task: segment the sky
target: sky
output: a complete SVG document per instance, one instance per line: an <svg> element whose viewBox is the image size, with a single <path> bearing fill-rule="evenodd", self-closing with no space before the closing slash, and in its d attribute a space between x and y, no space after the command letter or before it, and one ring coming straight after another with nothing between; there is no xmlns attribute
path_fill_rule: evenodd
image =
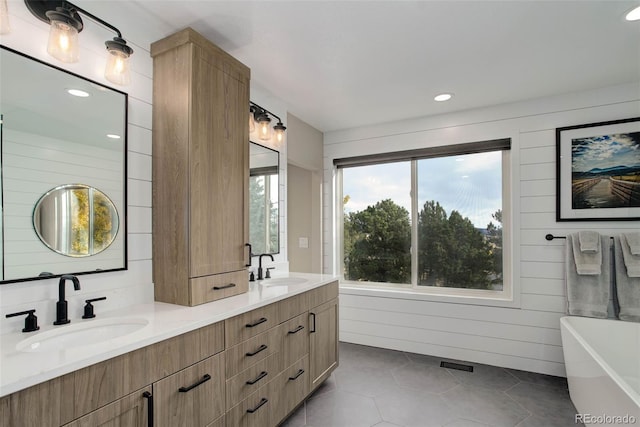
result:
<svg viewBox="0 0 640 427"><path fill-rule="evenodd" d="M502 183L501 176L502 152L492 152L418 160L418 204L419 210L428 199L438 201L449 215L453 209L459 211L464 217L468 217L477 228L485 228L489 222L494 221L490 215L502 208ZM343 169L343 195L351 197L345 208L345 212L357 212L388 197L411 212L411 166L409 161Z"/></svg>
<svg viewBox="0 0 640 427"><path fill-rule="evenodd" d="M608 168L616 166L640 166L640 132L633 132L631 133L604 135L585 138L572 139L572 172L587 172L594 168Z"/></svg>

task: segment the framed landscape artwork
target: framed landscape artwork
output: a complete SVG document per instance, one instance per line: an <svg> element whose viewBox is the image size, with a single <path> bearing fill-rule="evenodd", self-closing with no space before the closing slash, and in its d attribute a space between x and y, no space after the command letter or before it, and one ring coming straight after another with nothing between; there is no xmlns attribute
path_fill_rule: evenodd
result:
<svg viewBox="0 0 640 427"><path fill-rule="evenodd" d="M591 221L640 220L640 117L635 118L565 127L556 129L556 162L557 168L556 217L557 221Z"/></svg>

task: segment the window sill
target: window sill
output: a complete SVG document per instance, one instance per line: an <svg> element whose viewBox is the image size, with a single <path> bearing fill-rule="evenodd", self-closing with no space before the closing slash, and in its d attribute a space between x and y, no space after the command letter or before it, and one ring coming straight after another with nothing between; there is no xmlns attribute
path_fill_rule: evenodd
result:
<svg viewBox="0 0 640 427"><path fill-rule="evenodd" d="M411 287L411 285L391 285L380 283L360 283L340 280L340 293L348 295L367 296L373 297L424 301L446 303L473 305L491 306L509 308L520 308L519 300L510 296L506 296L504 292L500 291L489 291L469 289L439 288L435 288L419 289Z"/></svg>

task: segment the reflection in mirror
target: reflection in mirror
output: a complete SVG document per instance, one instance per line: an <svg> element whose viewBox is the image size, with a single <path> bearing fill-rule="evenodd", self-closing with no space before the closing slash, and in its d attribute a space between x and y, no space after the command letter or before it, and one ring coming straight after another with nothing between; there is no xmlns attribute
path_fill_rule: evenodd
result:
<svg viewBox="0 0 640 427"><path fill-rule="evenodd" d="M249 196L250 200L249 219L250 242L252 246L252 250L255 255L265 253L279 253L279 208L278 204L279 198L279 152L251 142L250 147L250 181Z"/></svg>
<svg viewBox="0 0 640 427"><path fill-rule="evenodd" d="M127 94L123 93L44 63L2 46L0 50L0 96L2 173L0 178L2 203L2 242L0 284L35 279L43 272L49 272L54 276L120 270L127 269L126 248L126 152ZM97 246L104 244L94 238L92 250L89 237L82 244L62 246L50 245L53 250L43 244L33 224L34 207L46 192L69 183L81 183L100 190L111 202L113 211L112 242L100 251ZM44 240L68 238L69 234L60 227L57 232L49 218L36 220L40 227L40 235ZM56 211L59 216L60 224L69 223L68 211L61 207ZM40 210L44 211L46 202L43 198ZM51 200L57 200L62 200L51 195Z"/></svg>
<svg viewBox="0 0 640 427"><path fill-rule="evenodd" d="M38 202L34 210L33 219L33 225L41 241L51 249L60 254L73 257L84 257L97 254L105 250L114 240L117 234L119 223L117 211L112 201L103 193L99 190L89 186L80 184L72 184L58 187L46 193Z"/></svg>

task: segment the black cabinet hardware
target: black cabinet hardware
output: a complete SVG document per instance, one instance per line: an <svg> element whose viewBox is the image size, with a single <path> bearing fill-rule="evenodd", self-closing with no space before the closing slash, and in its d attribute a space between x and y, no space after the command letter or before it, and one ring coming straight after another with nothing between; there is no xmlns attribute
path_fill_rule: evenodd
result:
<svg viewBox="0 0 640 427"><path fill-rule="evenodd" d="M205 374L200 380L190 386L186 387L181 387L177 390L182 393L188 392L193 389L199 386L208 381L212 378L209 374Z"/></svg>
<svg viewBox="0 0 640 427"><path fill-rule="evenodd" d="M153 427L154 425L154 413L153 396L150 392L146 391L145 391L142 396L146 399L148 400L147 413L148 418L148 422L147 423L148 427Z"/></svg>
<svg viewBox="0 0 640 427"><path fill-rule="evenodd" d="M293 330L289 331L288 330L288 334L294 334L304 329L304 327L303 325L299 325L298 327Z"/></svg>
<svg viewBox="0 0 640 427"><path fill-rule="evenodd" d="M40 329L37 323L37 318L34 314L36 310L34 309L24 311L8 314L7 313L6 318L17 317L15 316L26 315L24 327L21 332L31 332L36 331Z"/></svg>
<svg viewBox="0 0 640 427"><path fill-rule="evenodd" d="M230 284L222 286L215 286L214 285L213 290L221 290L235 287L237 285L234 283L230 283Z"/></svg>
<svg viewBox="0 0 640 427"><path fill-rule="evenodd" d="M313 320L313 325L309 332L311 333L315 333L316 331L316 314L314 313L308 313L312 316Z"/></svg>
<svg viewBox="0 0 640 427"><path fill-rule="evenodd" d="M267 345L263 344L257 350L253 352L248 352L247 351L246 356L252 357L250 356L254 356L263 351L267 349L268 347Z"/></svg>
<svg viewBox="0 0 640 427"><path fill-rule="evenodd" d="M248 247L249 249L249 263L244 265L247 267L250 267L252 264L251 265L253 253L252 250L252 245L249 243L245 243L245 247Z"/></svg>
<svg viewBox="0 0 640 427"><path fill-rule="evenodd" d="M303 369L299 369L299 370L294 376L290 377L289 378L290 381L295 380L303 374L304 374L305 371Z"/></svg>
<svg viewBox="0 0 640 427"><path fill-rule="evenodd" d="M248 324L244 325L248 328L252 328L261 324L265 322L267 322L267 318L261 317L263 318L261 318L253 323Z"/></svg>
<svg viewBox="0 0 640 427"><path fill-rule="evenodd" d="M257 410L268 402L268 399L264 398L262 398L260 402L259 402L257 406L251 409L247 409L247 413L253 413L257 411Z"/></svg>
<svg viewBox="0 0 640 427"><path fill-rule="evenodd" d="M253 385L268 375L269 374L265 371L263 371L253 380L246 381L246 384L249 385Z"/></svg>
<svg viewBox="0 0 640 427"><path fill-rule="evenodd" d="M84 315L81 317L84 319L95 318L94 309L92 303L98 301L106 300L108 298L104 297L100 297L98 298L97 298L85 300Z"/></svg>

